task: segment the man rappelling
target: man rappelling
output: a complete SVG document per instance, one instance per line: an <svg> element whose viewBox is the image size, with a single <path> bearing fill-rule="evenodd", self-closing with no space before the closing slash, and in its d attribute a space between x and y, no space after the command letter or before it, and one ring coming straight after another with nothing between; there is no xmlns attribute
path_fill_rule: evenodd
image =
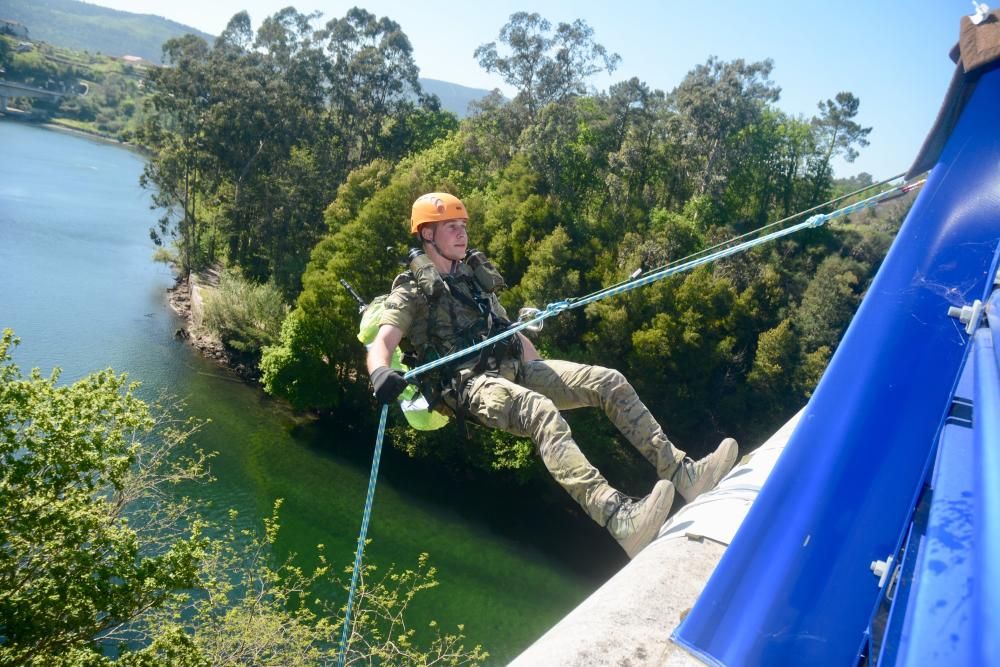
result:
<svg viewBox="0 0 1000 667"><path fill-rule="evenodd" d="M423 393L433 409L519 436L532 438L547 470L594 521L608 530L631 558L654 539L670 511L676 490L687 502L714 486L735 464L739 447L734 439L726 437L712 454L695 462L674 446L623 375L616 370L566 361L542 359L530 341L518 333L424 376L419 382ZM511 324L496 295L505 286L502 276L482 253L468 250L467 211L461 200L448 193L429 193L417 198L412 207L411 228L419 247L410 253L410 270L396 277L380 317L378 331L368 351L367 365L376 397L383 403L393 402L408 385L402 374L391 367L392 354L400 344L409 363L422 364L482 342ZM560 410L582 407L600 407L620 432L655 468L660 479L646 497L636 500L614 489L580 451Z"/></svg>

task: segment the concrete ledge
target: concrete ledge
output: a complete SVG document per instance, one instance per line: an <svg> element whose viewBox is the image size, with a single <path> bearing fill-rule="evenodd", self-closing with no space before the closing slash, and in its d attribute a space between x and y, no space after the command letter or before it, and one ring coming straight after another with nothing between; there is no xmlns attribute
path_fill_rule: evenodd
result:
<svg viewBox="0 0 1000 667"><path fill-rule="evenodd" d="M696 601L785 446L801 415L801 411L725 477L717 487L683 508L665 523L657 539L619 572L512 662L515 667L619 665L623 666L702 665L700 661L670 640L670 635Z"/></svg>

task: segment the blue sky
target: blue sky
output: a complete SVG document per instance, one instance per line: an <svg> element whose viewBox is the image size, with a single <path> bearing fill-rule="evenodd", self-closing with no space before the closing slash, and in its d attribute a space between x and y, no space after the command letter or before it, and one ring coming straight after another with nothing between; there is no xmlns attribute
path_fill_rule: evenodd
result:
<svg viewBox="0 0 1000 667"><path fill-rule="evenodd" d="M954 68L946 54L958 39L960 17L974 12L969 0L844 0L840 2L717 1L713 2L552 0L536 0L529 4L498 1L415 0L407 3L384 0L303 0L91 0L95 4L133 12L159 15L218 35L233 14L246 8L256 28L261 20L290 3L302 12L321 11L325 20L343 16L354 4L398 22L411 40L421 76L511 93L502 80L481 70L472 55L477 45L496 40L500 28L515 11L534 11L554 23L582 18L594 29L596 40L623 58L614 75L591 80L596 89L636 76L653 88L670 91L689 70L713 54L723 59L774 60L773 81L783 89L778 106L790 115L813 116L818 102L849 90L861 99L859 122L872 128L870 144L853 164L835 164L838 177L865 171L881 179L907 170L935 116Z"/></svg>

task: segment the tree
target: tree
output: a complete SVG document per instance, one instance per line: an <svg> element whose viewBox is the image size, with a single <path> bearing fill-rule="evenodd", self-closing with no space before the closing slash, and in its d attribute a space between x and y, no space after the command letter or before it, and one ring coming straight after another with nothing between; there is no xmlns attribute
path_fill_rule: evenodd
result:
<svg viewBox="0 0 1000 667"><path fill-rule="evenodd" d="M189 36L165 44L166 59L172 66L151 72L149 81L151 117L143 137L156 151L146 170L144 183L156 189L155 200L166 212L154 240L175 236L184 269L197 268L221 259L242 270L247 278L263 283L273 279L288 301L297 296L310 251L324 232L323 211L349 173L379 157L396 161L418 149L428 147L458 126L455 117L440 110L437 98L421 94L409 41L397 23L356 8L316 30L312 25L318 14L302 14L290 6L265 19L255 34L245 11L235 15L210 50L205 42Z"/></svg>
<svg viewBox="0 0 1000 667"><path fill-rule="evenodd" d="M796 315L796 324L801 334L804 351L812 352L824 346L832 350L836 348L841 336L856 310L861 298L860 293L866 276L863 267L857 261L834 255L822 260L813 279L809 282Z"/></svg>
<svg viewBox="0 0 1000 667"><path fill-rule="evenodd" d="M201 476L205 456L176 451L191 427L168 416L156 416L134 394L135 385L109 370L96 373L65 387L57 384L58 372L44 378L37 370L24 378L10 356L17 341L7 329L0 340L0 504L4 509L0 517L0 664L18 665L96 664L102 644L127 639L130 628L152 609L164 606L198 583L198 566L204 542L199 522L184 524L179 520L189 508L168 499L164 492L172 484ZM152 637L158 646L183 647L183 638L155 631Z"/></svg>
<svg viewBox="0 0 1000 667"><path fill-rule="evenodd" d="M201 176L212 171L206 165L207 158L200 139L201 107L207 100L205 67L209 52L205 41L192 34L167 41L163 46L164 62L172 66L157 69L150 73L149 82L151 91L148 101L149 108L159 112L140 134L140 139L159 150L157 156L146 164L141 180L142 186L154 188L153 202L164 211L157 228L150 229L151 239L158 245L163 244L166 238L176 236L183 269L188 270L202 266L199 243L200 228L198 210L199 195L206 191Z"/></svg>
<svg viewBox="0 0 1000 667"><path fill-rule="evenodd" d="M816 142L819 150L813 162L812 174L813 188L813 199L818 202L830 186L832 178L831 160L834 156L840 155L848 162L853 162L858 155L857 147L865 147L869 145L867 138L873 128L864 128L854 120L858 113L860 100L850 92L839 92L834 99L819 102L820 117L813 118L812 124L816 137Z"/></svg>
<svg viewBox="0 0 1000 667"><path fill-rule="evenodd" d="M536 13L516 12L499 32L499 41L508 47L509 55L500 55L495 41L477 47L473 55L486 72L499 72L506 82L518 89L517 101L526 108L529 122L533 122L538 111L547 104L562 101L571 96L586 93L585 80L592 75L602 71L613 72L620 60L618 54L609 54L605 48L593 40L593 29L579 19L570 24L560 23L551 35L551 23Z"/></svg>
<svg viewBox="0 0 1000 667"><path fill-rule="evenodd" d="M767 106L779 99L780 89L768 79L774 64L770 59L754 63L747 63L742 59L724 62L713 56L705 64L695 67L670 95L670 102L677 112L675 132L682 139L698 194L715 194L725 183L726 177L736 158L737 145L733 140L739 132L757 121Z"/></svg>
<svg viewBox="0 0 1000 667"><path fill-rule="evenodd" d="M419 96L421 91L418 79L419 72L412 55L412 46L398 24L387 17L380 18L355 6L343 18L331 20L316 37L323 42L327 59L325 71L330 91L330 107L340 140L350 147L345 172L368 163L377 156L384 140L389 119L412 106L409 96Z"/></svg>
<svg viewBox="0 0 1000 667"><path fill-rule="evenodd" d="M0 534L0 664L39 667L153 667L213 667L252 664L312 665L333 663L344 610L335 600L317 600L317 587L345 584L333 575L320 546L319 564L308 572L294 563L294 555L276 563L272 554L279 530L278 501L262 532L238 528L234 511L225 527L209 524L172 486L206 480L206 455L187 442L199 425L179 416L179 410L146 404L135 396L135 384L107 369L68 385L58 385L58 370L45 378L36 369L26 378L12 361L13 333L5 329L0 340ZM428 631L419 633L406 622L409 604L423 591L438 585L427 554L421 554L414 569L390 567L379 580L372 565L364 566L346 663L474 665L489 657L480 646L465 648L463 631L445 632L433 621Z"/></svg>

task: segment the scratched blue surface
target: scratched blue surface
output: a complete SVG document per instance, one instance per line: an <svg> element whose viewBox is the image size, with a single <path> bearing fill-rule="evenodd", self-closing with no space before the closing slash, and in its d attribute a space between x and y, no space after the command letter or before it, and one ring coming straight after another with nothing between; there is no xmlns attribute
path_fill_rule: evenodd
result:
<svg viewBox="0 0 1000 667"><path fill-rule="evenodd" d="M975 652L968 665L1000 665L1000 552L1000 359L997 355L996 336L1000 329L982 328L976 332L973 359L975 367L974 399L977 409L974 418L974 453L971 466L975 472L974 499L975 548L973 555L975 563L975 576L973 588L972 641ZM994 314L1000 300L1000 295L995 295L989 307ZM997 325L997 317L990 317L991 325Z"/></svg>

